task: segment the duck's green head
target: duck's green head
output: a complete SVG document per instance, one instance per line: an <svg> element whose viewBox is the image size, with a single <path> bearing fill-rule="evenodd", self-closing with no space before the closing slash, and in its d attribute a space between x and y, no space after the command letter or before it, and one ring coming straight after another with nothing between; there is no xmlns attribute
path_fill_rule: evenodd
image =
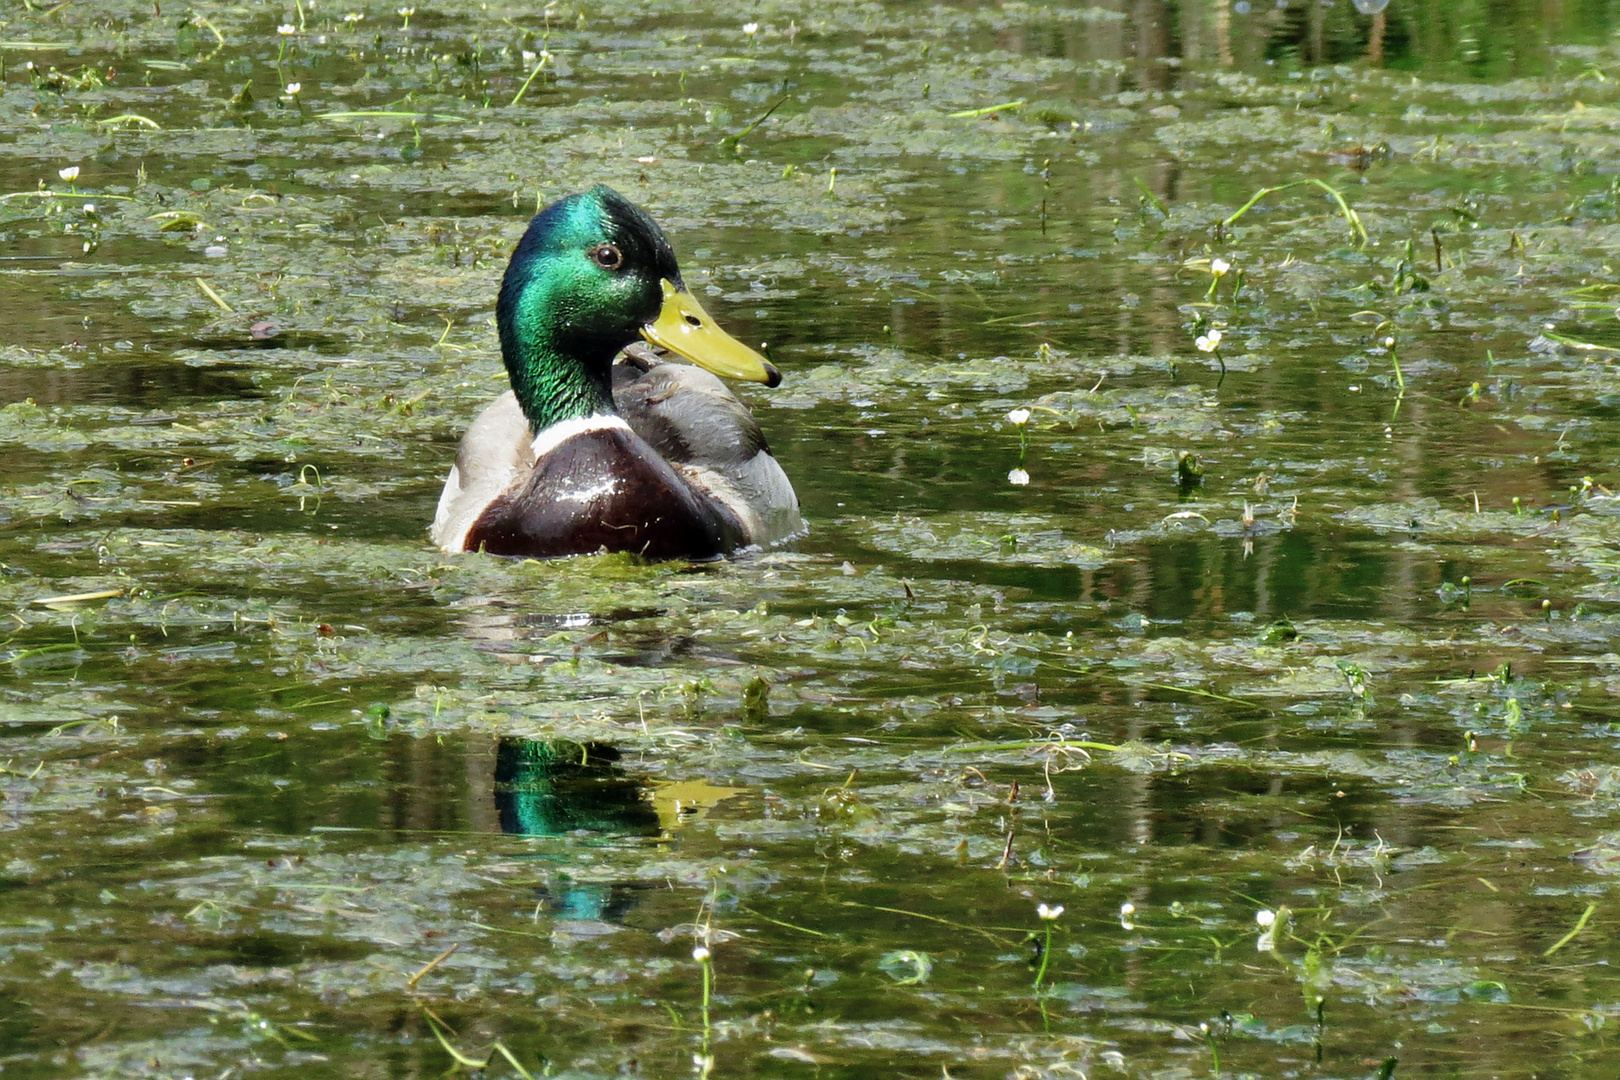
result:
<svg viewBox="0 0 1620 1080"><path fill-rule="evenodd" d="M672 248L660 228L647 213L610 188L602 185L551 203L533 219L510 259L499 296L497 316L504 361L516 396L536 432L563 420L612 413L611 366L614 355L639 338L646 338L720 375L777 385L781 376L757 353L721 330L684 286Z"/></svg>

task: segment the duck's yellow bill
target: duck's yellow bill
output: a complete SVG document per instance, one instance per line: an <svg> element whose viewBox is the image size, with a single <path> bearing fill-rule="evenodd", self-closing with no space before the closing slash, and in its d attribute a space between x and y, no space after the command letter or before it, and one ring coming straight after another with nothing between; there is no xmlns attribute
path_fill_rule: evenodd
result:
<svg viewBox="0 0 1620 1080"><path fill-rule="evenodd" d="M644 338L722 377L760 382L773 387L781 382L780 372L758 353L722 330L691 293L678 289L669 279L663 279L663 305L657 318L641 328Z"/></svg>

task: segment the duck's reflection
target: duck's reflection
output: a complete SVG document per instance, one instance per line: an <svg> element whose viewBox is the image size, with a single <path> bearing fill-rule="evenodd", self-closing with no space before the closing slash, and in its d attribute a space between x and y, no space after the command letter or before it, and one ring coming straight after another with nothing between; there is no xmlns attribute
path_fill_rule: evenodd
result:
<svg viewBox="0 0 1620 1080"><path fill-rule="evenodd" d="M494 773L496 805L502 832L533 836L554 836L577 831L600 832L626 836L657 836L663 829L649 792L622 771L619 750L607 744L511 739L499 740Z"/></svg>
<svg viewBox="0 0 1620 1080"><path fill-rule="evenodd" d="M498 740L494 775L494 800L502 832L539 838L584 832L640 837L659 836L664 830L650 793L627 775L619 764L620 751L608 744L512 739ZM575 883L562 888L539 890L540 907L563 919L617 922L637 903L634 886Z"/></svg>

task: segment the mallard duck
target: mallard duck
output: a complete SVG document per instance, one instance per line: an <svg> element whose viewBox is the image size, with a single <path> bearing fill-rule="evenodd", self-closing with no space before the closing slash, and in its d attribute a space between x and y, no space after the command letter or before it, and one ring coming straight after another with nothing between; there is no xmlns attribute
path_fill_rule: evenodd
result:
<svg viewBox="0 0 1620 1080"><path fill-rule="evenodd" d="M533 219L510 259L499 294L496 322L511 389L483 411L464 436L442 493L430 536L444 551L539 557L623 551L658 559L711 559L780 543L804 530L794 491L750 412L715 375L778 385L781 375L764 358L719 328L684 284L671 245L650 215L615 191L602 185L551 203ZM641 339L708 369L665 361Z"/></svg>

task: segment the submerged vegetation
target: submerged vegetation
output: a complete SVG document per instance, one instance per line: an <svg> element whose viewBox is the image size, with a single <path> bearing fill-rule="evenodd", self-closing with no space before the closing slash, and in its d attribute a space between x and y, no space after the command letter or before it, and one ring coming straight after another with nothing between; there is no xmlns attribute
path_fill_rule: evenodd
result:
<svg viewBox="0 0 1620 1080"><path fill-rule="evenodd" d="M24 0L0 15L0 324L0 605L0 1074L9 1077L398 1076L472 1069L503 1076L1608 1077L1620 1004L1613 892L1620 865L1620 324L1620 16L1602 4L901 3L765 0L743 11L690 0L328 7ZM811 534L792 549L698 567L612 556L542 563L441 555L424 532L459 433L504 384L492 322L500 268L538 205L604 181L658 215L704 303L784 371L782 387L741 389L799 492Z"/></svg>

